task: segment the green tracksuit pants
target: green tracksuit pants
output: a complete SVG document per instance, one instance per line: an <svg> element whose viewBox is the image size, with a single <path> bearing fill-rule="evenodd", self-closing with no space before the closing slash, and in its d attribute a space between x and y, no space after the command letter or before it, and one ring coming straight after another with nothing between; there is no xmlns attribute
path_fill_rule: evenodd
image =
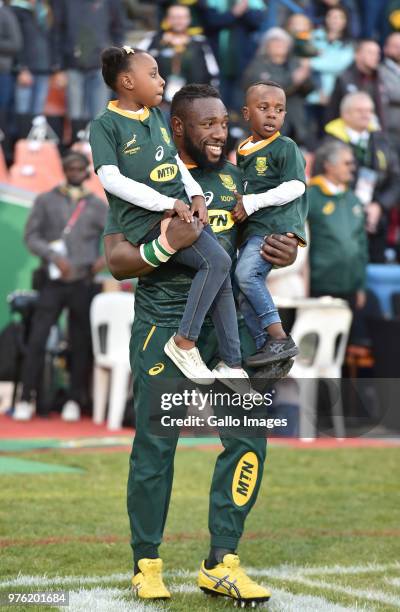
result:
<svg viewBox="0 0 400 612"><path fill-rule="evenodd" d="M155 327L135 318L130 346L130 358L134 379L134 401L136 417L136 433L130 458L127 499L135 563L143 557L157 557L165 526L173 481L174 457L179 435L161 437L151 434L149 424L149 398L156 377L159 384L161 377L182 378L182 374L165 354L163 348L168 339L176 332L176 328ZM245 519L256 500L263 474L263 469L266 452L266 437L231 437L220 435L224 449L217 458L211 486L209 509L209 528L212 546L221 548L236 549L244 528ZM197 344L202 357L209 367L214 367L218 359L218 348L213 328L204 328ZM253 342L243 325L241 331L241 343L244 357L255 350ZM245 477L246 486L240 490L241 474L242 467L246 470Z"/></svg>

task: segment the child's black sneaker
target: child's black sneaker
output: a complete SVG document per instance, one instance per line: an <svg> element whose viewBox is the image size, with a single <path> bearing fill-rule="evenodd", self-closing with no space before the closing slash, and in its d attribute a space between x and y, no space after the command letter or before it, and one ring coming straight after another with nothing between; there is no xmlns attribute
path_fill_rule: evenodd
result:
<svg viewBox="0 0 400 612"><path fill-rule="evenodd" d="M293 357L297 355L299 351L291 336L287 336L286 338L280 339L269 338L261 349L254 354L247 358L246 363L249 367L260 367L270 363L279 362Z"/></svg>

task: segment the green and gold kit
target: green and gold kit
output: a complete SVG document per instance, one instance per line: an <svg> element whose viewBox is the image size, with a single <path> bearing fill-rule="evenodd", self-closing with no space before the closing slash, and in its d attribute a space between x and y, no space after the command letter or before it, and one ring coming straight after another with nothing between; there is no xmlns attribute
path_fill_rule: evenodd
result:
<svg viewBox="0 0 400 612"><path fill-rule="evenodd" d="M175 263L172 259L139 280L135 296L135 316L130 345L130 359L134 383L134 403L136 418L136 430L129 469L127 504L132 536L131 540L135 562L144 557L158 557L158 546L162 541L172 487L174 456L179 434L159 436L151 433L151 401L154 385L168 379L181 380L184 376L165 355L164 346L179 325L186 302L193 272L188 268ZM209 523L211 546L235 550L242 535L246 518L257 498L263 475L266 452L266 438L252 435L234 436L220 434L224 449L217 459L210 490ZM236 202L234 195L235 187L240 193L241 171L235 166L227 162L220 171L189 167L192 174L202 187L209 204L209 219L219 241L230 254L236 254L236 231L230 213ZM198 347L205 362L211 369L219 361L217 337L209 322L202 327ZM253 353L256 347L242 320L239 324L242 351L244 357ZM250 471L245 477L252 484L243 491L237 484L245 461ZM105 234L118 233L123 229L113 219L110 210Z"/></svg>
<svg viewBox="0 0 400 612"><path fill-rule="evenodd" d="M162 112L157 108L144 108L143 112L135 115L119 108L116 102L110 102L106 110L91 123L90 136L94 167L96 171L103 165L113 165L118 167L122 175L146 185L167 196L188 202L180 171L175 157L177 153ZM126 237L133 244L138 244L150 230L161 220L163 213L150 211L134 205L106 192L109 204L114 216Z"/></svg>
<svg viewBox="0 0 400 612"><path fill-rule="evenodd" d="M237 165L243 170L245 193L252 194L260 194L277 187L284 182L295 180L306 182L305 175L305 159L294 141L276 132L271 138L255 143L251 148L243 148L247 143L252 142L252 136L239 145L237 153ZM246 220L243 230L243 241L253 236L262 236L273 233L282 234L289 232L294 233L302 244L306 244L305 225L308 209L306 193L300 197L282 206L273 206L256 211Z"/></svg>
<svg viewBox="0 0 400 612"><path fill-rule="evenodd" d="M150 274L140 278L136 292L136 304L135 308L136 316L154 325L165 327L171 327L178 326L183 314L192 279L196 272L171 260L157 268ZM237 202L233 191L241 192L242 175L240 169L227 161L221 170L204 170L194 166L188 166L193 178L199 183L203 190L207 201L210 224L220 243L233 259L236 254L237 230L231 215L231 211ZM108 215L105 234L124 232L122 225L115 218L115 212L111 209ZM206 319L205 324L210 325L210 320Z"/></svg>

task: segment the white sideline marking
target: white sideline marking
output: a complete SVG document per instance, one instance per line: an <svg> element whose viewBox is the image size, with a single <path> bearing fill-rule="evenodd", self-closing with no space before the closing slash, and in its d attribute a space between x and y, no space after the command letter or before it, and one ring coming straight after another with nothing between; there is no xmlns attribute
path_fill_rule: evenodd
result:
<svg viewBox="0 0 400 612"><path fill-rule="evenodd" d="M69 603L68 607L63 606L58 608L60 611L77 612L112 612L159 612L162 607L147 603L143 603L137 600L133 599L132 594L127 590L98 588L96 589L86 590L82 589L69 592Z"/></svg>
<svg viewBox="0 0 400 612"><path fill-rule="evenodd" d="M344 587L337 584L333 584L317 580L312 580L298 576L296 577L287 577L287 581L292 581L306 586L318 588L325 590L332 590L338 593L342 593L349 596L387 604L400 608L399 596L393 596L382 591L378 591L355 589L351 587Z"/></svg>
<svg viewBox="0 0 400 612"><path fill-rule="evenodd" d="M342 574L352 574L376 572L382 572L392 570L400 570L400 563L386 564L371 564L360 566L339 566L341 565L319 567L305 566L306 567L285 564L275 567L261 569L244 566L250 575L256 577L266 577L290 580L298 576L301 577L316 574L321 575ZM88 585L102 583L129 582L132 576L132 572L118 573L101 576L49 576L45 575L41 576L25 575L20 573L16 578L0 581L0 588L19 586L35 586L80 584L84 584ZM197 571L183 570L165 571L164 574L165 578L179 579L197 578Z"/></svg>
<svg viewBox="0 0 400 612"><path fill-rule="evenodd" d="M271 600L263 604L259 604L258 608L265 608L272 612L349 612L356 609L352 607L346 607L342 605L329 602L322 597L309 595L294 594L282 589L276 589L274 586ZM191 584L172 584L171 589L172 593L182 593L186 594L195 593L199 593L198 588ZM373 608L358 607L357 610L363 610L372 612Z"/></svg>
<svg viewBox="0 0 400 612"><path fill-rule="evenodd" d="M399 562L385 565L381 564L346 566L339 565L319 567L287 565L262 569L247 568L248 573L252 576L297 583L309 587L341 593L354 598L386 604L400 608L399 597L382 591L356 589L320 580L318 576L362 574L374 572L383 572L391 570L400 570ZM73 610L85 612L89 611L100 612L106 611L144 610L143 605L136 600L134 609L122 596L130 592L128 589L109 589L105 588L91 589L78 588L72 591L74 606ZM130 584L132 572L118 573L101 576L36 576L19 574L16 578L0 581L0 588L19 587L43 587L63 585L75 585L79 586L120 583ZM342 610L374 610L364 604L357 603L355 608L344 607L330 602L318 596L295 594L273 587L272 609L276 612L311 612L315 611L322 612L338 612ZM190 585L188 581L196 578L198 571L177 570L165 572L165 578L186 581L174 585L174 591L184 593L199 593L193 581ZM400 587L400 577L387 577L384 582L396 587ZM97 592L102 607L93 607L93 602L88 603L87 599L94 598ZM117 601L119 607L110 607L105 601ZM158 610L157 606L150 609L146 603L146 609ZM86 604L82 603L86 596Z"/></svg>

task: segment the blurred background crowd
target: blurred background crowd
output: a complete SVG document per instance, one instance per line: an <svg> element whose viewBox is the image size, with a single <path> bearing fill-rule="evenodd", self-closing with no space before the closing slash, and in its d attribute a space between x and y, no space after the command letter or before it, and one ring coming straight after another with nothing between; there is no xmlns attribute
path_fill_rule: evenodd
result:
<svg viewBox="0 0 400 612"><path fill-rule="evenodd" d="M367 263L380 266L371 270L370 286L385 276L382 266L400 262L400 0L160 0L153 2L137 0L0 0L0 138L1 142L0 183L27 189L26 176L41 172L18 159L20 142L45 139L54 142L61 157L72 147L91 154L87 146L89 123L113 96L102 80L99 55L106 46L127 44L148 50L156 59L166 84L162 107L167 115L173 94L188 82L209 83L219 88L231 118L228 147L232 161L236 144L248 134L240 113L246 87L254 81L272 80L282 85L287 95L287 117L282 132L295 140L306 156L310 188L309 232L313 239L308 253L303 252L291 270L278 271L270 282L290 297L331 295L346 299L354 313L400 315L399 300L394 300L382 313L382 304L367 291ZM352 339L360 346L371 345L365 321L356 319ZM339 219L332 215L346 185L347 212ZM56 167L40 159L48 176ZM395 277L393 294L400 293L400 276ZM349 363L359 362L360 353L355 352ZM105 196L92 181L91 186L101 198ZM42 191L39 181L33 191Z"/></svg>

